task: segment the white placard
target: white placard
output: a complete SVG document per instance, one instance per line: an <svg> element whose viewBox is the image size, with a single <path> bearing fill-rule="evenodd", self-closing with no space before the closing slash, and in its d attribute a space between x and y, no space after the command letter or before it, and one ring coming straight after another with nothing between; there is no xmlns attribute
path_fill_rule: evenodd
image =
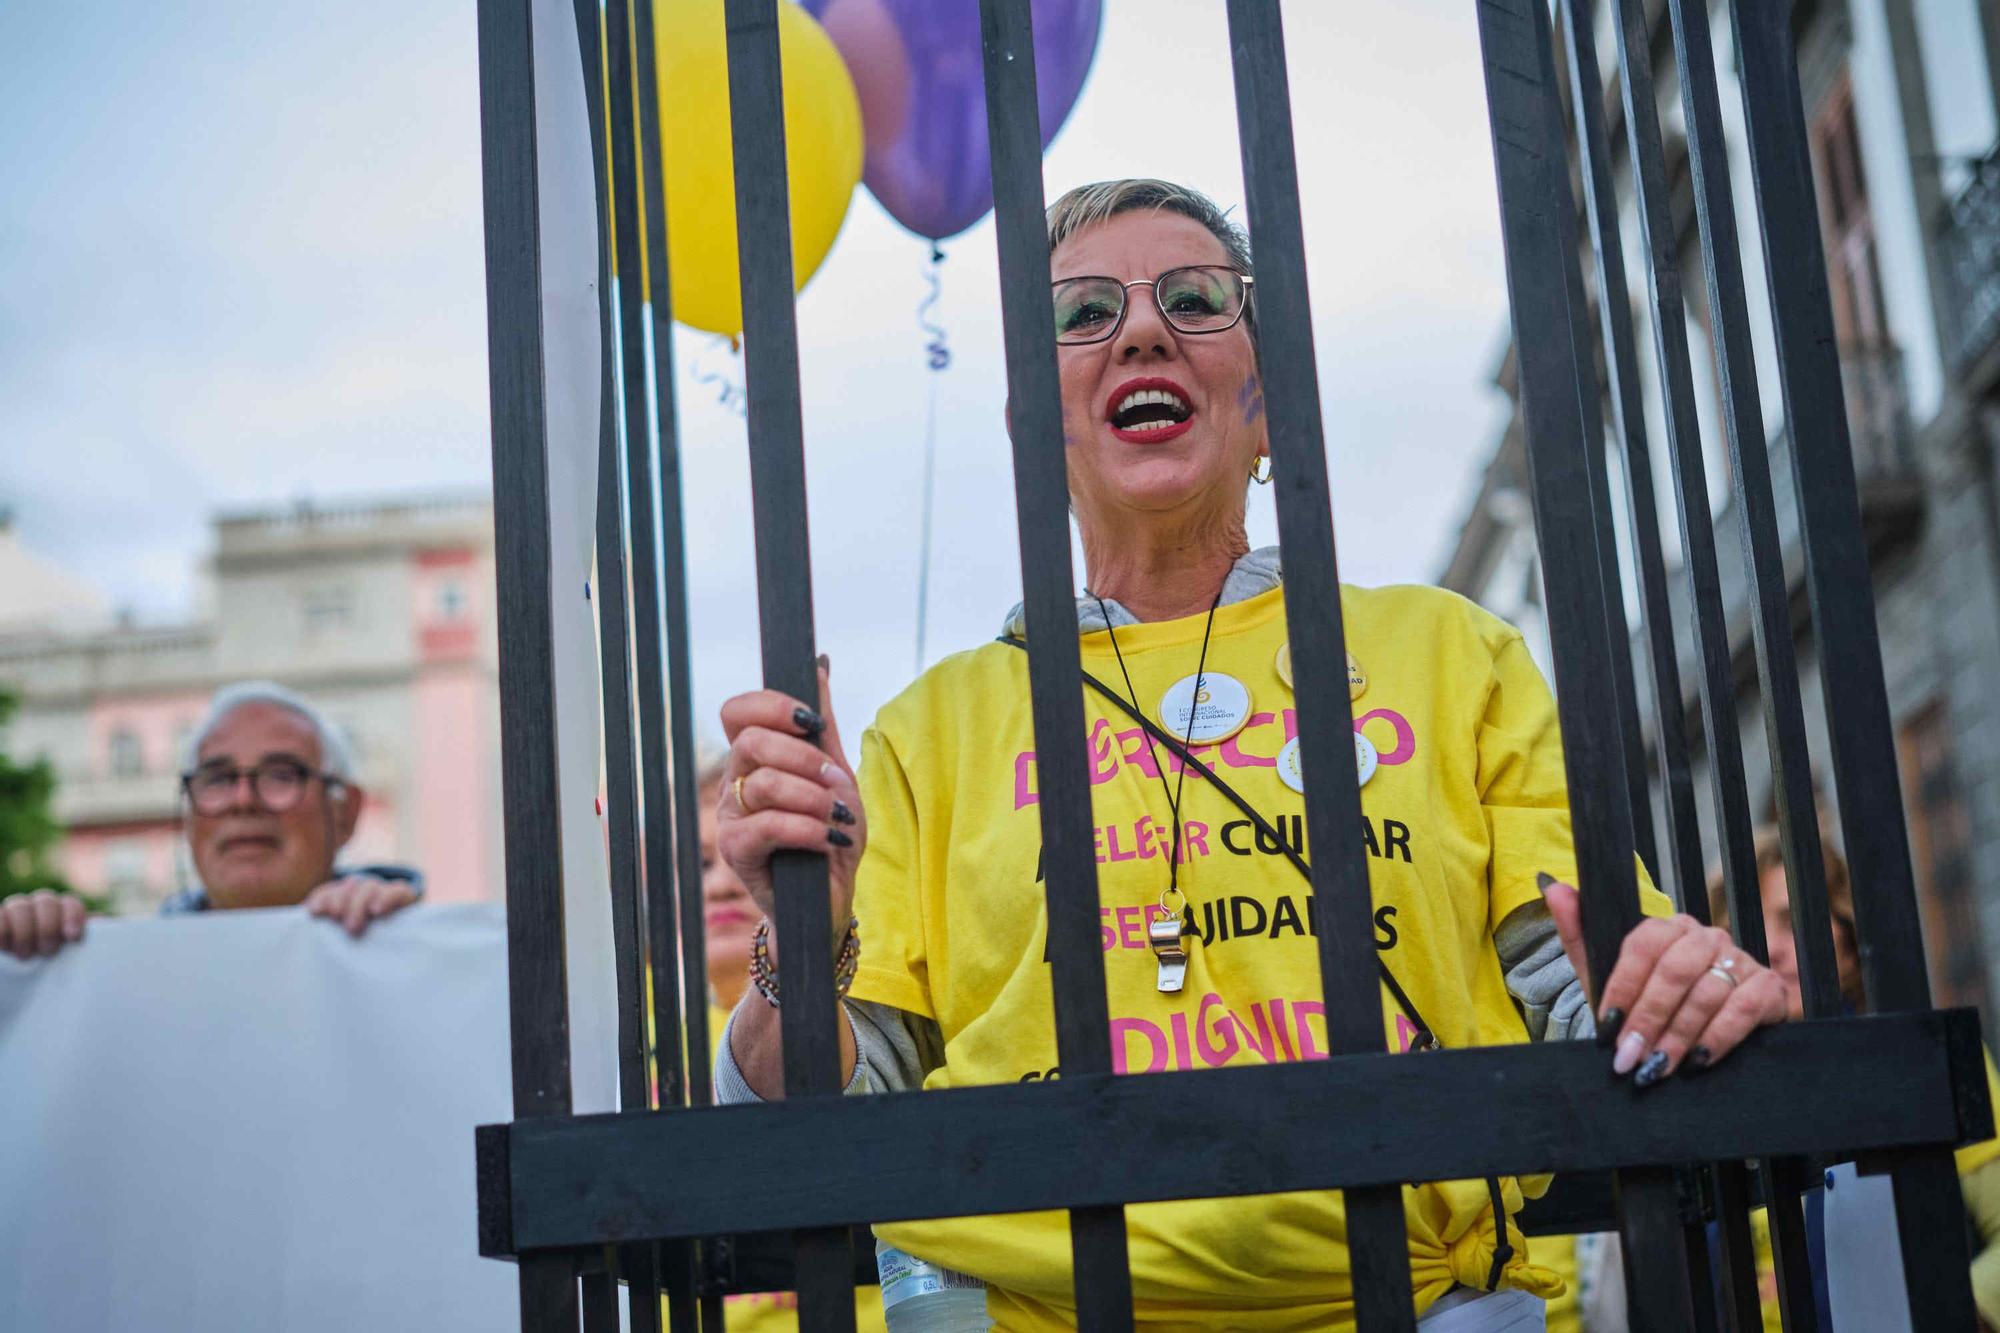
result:
<svg viewBox="0 0 2000 1333"><path fill-rule="evenodd" d="M494 1330L517 1321L515 1269L477 1256L473 1126L511 1118L504 917L496 905L416 907L374 926L361 941L296 909L91 923L85 940L51 959L24 964L0 955L0 1326L12 1333L127 1333L139 1329L240 1333L350 1333L360 1329Z"/></svg>

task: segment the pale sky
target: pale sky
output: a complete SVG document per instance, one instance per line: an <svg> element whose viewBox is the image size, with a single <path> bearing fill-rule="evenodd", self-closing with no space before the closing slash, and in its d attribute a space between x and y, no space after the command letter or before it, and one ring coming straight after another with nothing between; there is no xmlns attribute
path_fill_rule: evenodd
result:
<svg viewBox="0 0 2000 1333"><path fill-rule="evenodd" d="M488 460L474 10L471 3L0 5L0 504L14 507L26 542L151 622L191 615L209 514L214 508L486 483ZM1315 0L1285 6L1317 342L1343 576L1359 584L1434 578L1507 411L1490 377L1504 339L1504 281L1474 18L1462 4L1423 0L1334 5ZM917 317L928 245L891 221L861 188L827 262L799 300L817 618L850 751L868 716L912 674L923 436L930 382ZM1106 0L1103 40L1077 109L1045 159L1047 193L1111 176L1164 175L1242 207L1229 54L1221 0ZM956 359L937 380L939 461L927 661L990 638L1019 592L992 230L985 222L947 245L942 313ZM742 373L711 337L677 330L700 726L709 732L721 698L758 680L744 426L697 377ZM1276 540L1267 493L1253 494L1252 542Z"/></svg>

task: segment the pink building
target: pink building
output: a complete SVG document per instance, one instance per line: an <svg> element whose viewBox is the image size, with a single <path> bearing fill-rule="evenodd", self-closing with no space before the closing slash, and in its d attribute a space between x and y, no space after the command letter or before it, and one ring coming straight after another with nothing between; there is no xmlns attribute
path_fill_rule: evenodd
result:
<svg viewBox="0 0 2000 1333"><path fill-rule="evenodd" d="M63 871L79 889L112 897L122 911L148 913L188 875L180 832L178 774L211 690L248 677L275 679L314 700L347 731L367 801L348 859L413 863L426 873L431 901L482 900L501 895L497 678L490 504L477 493L224 513L215 518L208 616L188 625L143 628L114 623L90 592L20 547L13 531L0 522L0 683L22 699L4 744L12 754L49 757L58 771L57 813L68 829Z"/></svg>

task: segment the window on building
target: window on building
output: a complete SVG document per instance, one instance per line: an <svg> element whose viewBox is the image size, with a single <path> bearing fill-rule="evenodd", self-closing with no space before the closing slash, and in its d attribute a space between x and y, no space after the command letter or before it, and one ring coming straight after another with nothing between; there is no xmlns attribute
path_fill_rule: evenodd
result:
<svg viewBox="0 0 2000 1333"><path fill-rule="evenodd" d="M305 628L309 633L335 632L348 628L354 620L354 600L351 588L341 586L312 588L305 592L302 605Z"/></svg>
<svg viewBox="0 0 2000 1333"><path fill-rule="evenodd" d="M1988 987L1975 900L1970 813L1955 772L1949 720L1941 704L1934 703L1918 711L1901 727L1898 738L1905 800L1934 997L1939 1006L1973 1005L1986 1010Z"/></svg>
<svg viewBox="0 0 2000 1333"><path fill-rule="evenodd" d="M1836 334L1841 343L1860 348L1879 348L1886 340L1882 292L1867 184L1863 168L1850 74L1843 69L1812 119L1811 137L1823 237L1826 247Z"/></svg>
<svg viewBox="0 0 2000 1333"><path fill-rule="evenodd" d="M437 586L435 598L435 614L440 621L457 621L467 613L468 601L466 586L459 579L446 579Z"/></svg>
<svg viewBox="0 0 2000 1333"><path fill-rule="evenodd" d="M1850 76L1843 70L1812 119L1811 136L1819 210L1836 336L1839 346L1848 419L1856 465L1861 472L1901 470L1905 414L1904 375L1885 320L1883 290Z"/></svg>
<svg viewBox="0 0 2000 1333"><path fill-rule="evenodd" d="M114 730L109 736L107 757L110 773L116 777L135 777L143 775L145 768L143 748L139 736L129 728L121 727Z"/></svg>

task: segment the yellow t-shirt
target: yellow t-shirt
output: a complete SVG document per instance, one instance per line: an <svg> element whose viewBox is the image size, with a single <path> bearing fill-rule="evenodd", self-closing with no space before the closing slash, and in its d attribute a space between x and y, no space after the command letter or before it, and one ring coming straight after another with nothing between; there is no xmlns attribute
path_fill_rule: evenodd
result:
<svg viewBox="0 0 2000 1333"><path fill-rule="evenodd" d="M1537 873L1576 876L1553 698L1515 630L1458 596L1430 588L1342 589L1347 641L1361 678L1354 720L1374 752L1375 770L1361 791L1377 950L1447 1048L1527 1040L1490 938L1495 925L1538 896ZM1057 1076L1026 654L997 642L944 660L886 707L864 739L861 785L871 828L855 896L864 945L852 995L937 1020L947 1061L925 1081L929 1089ZM1310 888L1286 858L1208 782L1192 775L1180 793L1189 955L1184 992L1161 995L1145 928L1166 886L1173 822L1155 764L1173 779L1176 763L1110 702L1085 689L1102 926L1116 1068L1128 1073L1319 1058L1327 1051ZM1353 1317L1338 1194L1321 1192L1131 1206L1127 1211L1136 1319L1145 1326L1269 1330L1346 1327ZM1217 609L1205 670L1247 688L1250 714L1238 733L1193 748L1295 845L1304 841L1303 797L1280 778L1278 758L1295 731L1293 695L1276 668L1286 633L1281 589ZM1074 1325L1066 1216L1056 1212L878 1225L889 1243L989 1283L989 1310L1004 1330L1056 1329ZM1405 1192L1414 1288L1420 1310L1457 1283L1486 1285L1496 1235L1485 1181L1428 1184ZM1196 670L1205 616L1117 629L1117 642L1143 711L1159 722L1163 693ZM1504 1283L1548 1296L1558 1288L1513 1227ZM1085 670L1123 686L1109 633L1081 636ZM1415 1029L1382 991L1388 1048L1406 1050ZM1523 1202L1518 1181L1502 1183L1510 1213ZM1649 911L1671 910L1650 887Z"/></svg>
<svg viewBox="0 0 2000 1333"><path fill-rule="evenodd" d="M724 1298L725 1322L731 1333L796 1333L799 1328L796 1293L786 1291L735 1294ZM857 1286L855 1294L856 1333L888 1333L878 1286ZM708 1019L712 1058L719 1048L729 1017L729 1010L710 1005ZM666 1327L666 1301L662 1299L662 1327Z"/></svg>

